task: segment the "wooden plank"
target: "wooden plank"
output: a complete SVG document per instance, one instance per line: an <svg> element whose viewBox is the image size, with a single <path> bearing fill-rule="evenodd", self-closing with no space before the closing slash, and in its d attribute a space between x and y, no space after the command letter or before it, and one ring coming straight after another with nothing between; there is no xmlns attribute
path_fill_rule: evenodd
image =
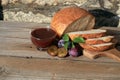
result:
<svg viewBox="0 0 120 80"><path fill-rule="evenodd" d="M0 34L1 32L0 36L3 37L13 37L18 38L16 37L21 38L25 38L29 39L30 37L30 33L33 29L37 28L44 27L48 26L50 24L43 24L35 23L31 23L17 22L0 22Z"/></svg>
<svg viewBox="0 0 120 80"><path fill-rule="evenodd" d="M29 39L23 39L19 38L21 39L17 38L5 38L4 36L4 41L0 36L0 52L1 50L0 55L4 56L8 56L21 57L27 57L32 58L30 57L35 58L40 58L49 59L47 58L52 59L66 59L73 60L77 60L82 61L80 60L84 61L88 61L90 60L84 57L85 56L80 56L76 58L70 57L63 58L53 57L49 55L48 55L46 51L41 51L37 50L35 46L33 45ZM117 61L107 58L106 58L102 57L104 58L94 60L94 61L101 62L115 62ZM91 61L93 61L92 59Z"/></svg>
<svg viewBox="0 0 120 80"><path fill-rule="evenodd" d="M83 50L83 55L91 59L93 59L103 56L108 57L112 59L116 60L120 62L120 51L119 51L115 48L105 51L101 52L96 52L87 50Z"/></svg>
<svg viewBox="0 0 120 80"><path fill-rule="evenodd" d="M22 23L16 22L0 22L0 27L1 25L0 30L0 55L5 56L23 57L29 57L38 58L42 58L47 59L45 58L54 59L60 59L62 58L53 57L49 56L46 52L40 51L37 50L35 46L31 43L30 36L30 31L34 28L36 28L47 25L49 24L45 24L29 23L24 23L20 22ZM88 61L90 60L86 58L83 56L81 56L77 58L70 57L64 58L61 59L79 60L80 61ZM117 62L111 59L106 58L102 58L100 59L95 60L93 61L101 62ZM91 60L92 61L94 60Z"/></svg>
<svg viewBox="0 0 120 80"><path fill-rule="evenodd" d="M101 80L105 79L110 80L116 80L120 78L120 67L119 63L110 63L112 64L107 63L89 62L72 61L68 60L61 60L43 59L31 59L7 57L0 57L0 76L5 80L15 80L19 79L26 80L24 79L37 80L43 80L41 79L50 80L77 80L81 79L86 80L90 79L95 80ZM4 79L5 78L7 79Z"/></svg>
<svg viewBox="0 0 120 80"><path fill-rule="evenodd" d="M38 51L35 46L31 43L30 38L30 31L41 26L48 25L50 24L29 23L17 22L0 22L0 79L3 80L81 80L79 79L86 80L90 79L93 80L105 80L103 79L112 80L116 80L120 79L120 66L119 62L115 61L111 59L105 58L103 57L95 60L91 60L83 56L78 57L76 58L70 57L62 58L52 57L47 54L47 52L42 51Z"/></svg>
<svg viewBox="0 0 120 80"><path fill-rule="evenodd" d="M20 28L26 28L33 29L40 26L42 27L47 26L49 26L49 24L43 24L39 23L27 22L17 22L13 21L15 22L11 21L0 21L0 27L2 27L7 28L5 27L9 28L7 27Z"/></svg>

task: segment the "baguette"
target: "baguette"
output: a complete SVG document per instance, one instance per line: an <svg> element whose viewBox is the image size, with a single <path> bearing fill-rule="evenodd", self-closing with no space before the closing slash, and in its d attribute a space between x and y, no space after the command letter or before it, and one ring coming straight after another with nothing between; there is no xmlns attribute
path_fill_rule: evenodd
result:
<svg viewBox="0 0 120 80"><path fill-rule="evenodd" d="M96 38L104 36L106 32L106 30L100 29L90 29L92 30L79 31L71 32L67 33L71 39L72 40L77 37L82 37L86 39L91 38Z"/></svg>
<svg viewBox="0 0 120 80"><path fill-rule="evenodd" d="M105 43L92 45L87 44L83 43L80 43L80 46L85 49L87 50L94 51L98 51L99 52L107 50L113 48L115 44L110 42L109 43Z"/></svg>
<svg viewBox="0 0 120 80"><path fill-rule="evenodd" d="M95 17L88 12L87 10L77 7L69 7L65 8L60 10L61 11L56 12L52 19L50 26L51 26L51 27L58 35L60 38L63 34L73 31L88 30L93 28L95 23Z"/></svg>
<svg viewBox="0 0 120 80"><path fill-rule="evenodd" d="M103 36L105 37L93 38L87 39L86 38L85 43L90 45L99 44L105 43L112 42L112 41L114 38L114 36Z"/></svg>

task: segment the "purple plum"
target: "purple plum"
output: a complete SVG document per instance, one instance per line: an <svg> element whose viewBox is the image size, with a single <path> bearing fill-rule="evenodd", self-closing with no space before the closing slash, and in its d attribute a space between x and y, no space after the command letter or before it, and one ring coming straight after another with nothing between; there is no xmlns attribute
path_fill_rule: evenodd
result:
<svg viewBox="0 0 120 80"><path fill-rule="evenodd" d="M58 41L58 47L60 48L64 46L64 42L66 42L62 39Z"/></svg>
<svg viewBox="0 0 120 80"><path fill-rule="evenodd" d="M78 52L76 48L71 48L69 51L69 55L73 57L77 57L78 56Z"/></svg>

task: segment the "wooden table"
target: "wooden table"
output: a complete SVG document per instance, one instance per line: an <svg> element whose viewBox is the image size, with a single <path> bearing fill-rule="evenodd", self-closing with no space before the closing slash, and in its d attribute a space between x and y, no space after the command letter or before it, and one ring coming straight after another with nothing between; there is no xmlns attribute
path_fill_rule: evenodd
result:
<svg viewBox="0 0 120 80"><path fill-rule="evenodd" d="M91 60L83 56L82 56L75 58L71 57L63 58L52 57L49 55L44 51L38 51L35 46L31 43L30 36L30 31L34 29L41 26L45 26L49 24L28 23L20 22L2 22L1 20L0 25L0 80L81 80L89 80L87 79L94 80L101 80L105 79L110 80L120 80L120 62L104 57L99 58L94 60Z"/></svg>

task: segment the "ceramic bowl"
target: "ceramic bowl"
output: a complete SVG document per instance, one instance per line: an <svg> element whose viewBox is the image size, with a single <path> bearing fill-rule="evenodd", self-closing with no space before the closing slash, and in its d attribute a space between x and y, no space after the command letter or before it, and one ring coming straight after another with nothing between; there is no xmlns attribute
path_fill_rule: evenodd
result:
<svg viewBox="0 0 120 80"><path fill-rule="evenodd" d="M47 47L51 45L53 40L55 40L55 39L57 35L55 31L50 28L36 28L38 29L34 29L31 33L31 40L34 45L39 49L47 48Z"/></svg>

